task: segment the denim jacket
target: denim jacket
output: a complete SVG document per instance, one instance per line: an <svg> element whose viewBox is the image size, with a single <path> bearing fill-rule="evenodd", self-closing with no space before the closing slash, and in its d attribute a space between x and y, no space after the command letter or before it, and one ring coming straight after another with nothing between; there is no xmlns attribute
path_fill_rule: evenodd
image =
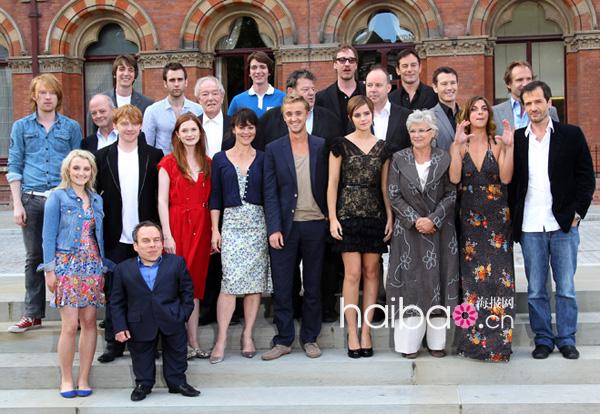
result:
<svg viewBox="0 0 600 414"><path fill-rule="evenodd" d="M80 248L81 235L84 218L83 202L71 188L53 190L45 203L43 231L43 265L39 266L46 271L52 271L55 267L55 256L57 252L63 252L74 253ZM103 201L101 196L94 192L88 192L95 219L95 234L103 264L107 264L104 258L103 227Z"/></svg>
<svg viewBox="0 0 600 414"><path fill-rule="evenodd" d="M77 122L57 112L55 122L47 133L37 119L37 114L33 113L14 122L11 133L8 160L8 172L6 177L8 182L20 180L22 185L22 192L35 191L44 192L57 186L60 181L60 170L61 162L72 149L79 149L82 138L81 130Z"/></svg>

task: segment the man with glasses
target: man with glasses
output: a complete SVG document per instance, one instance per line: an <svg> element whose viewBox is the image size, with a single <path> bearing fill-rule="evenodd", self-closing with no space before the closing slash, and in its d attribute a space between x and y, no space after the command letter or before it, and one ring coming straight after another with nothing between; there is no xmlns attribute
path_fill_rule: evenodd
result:
<svg viewBox="0 0 600 414"><path fill-rule="evenodd" d="M344 44L339 47L335 53L333 60L333 67L337 74L337 78L336 82L316 94L316 105L324 107L330 110L337 116L341 123L342 130L349 132L351 128L347 113L347 104L350 98L359 95L365 95L366 91L364 86L356 80L356 73L358 66L358 55L356 50L350 45Z"/></svg>

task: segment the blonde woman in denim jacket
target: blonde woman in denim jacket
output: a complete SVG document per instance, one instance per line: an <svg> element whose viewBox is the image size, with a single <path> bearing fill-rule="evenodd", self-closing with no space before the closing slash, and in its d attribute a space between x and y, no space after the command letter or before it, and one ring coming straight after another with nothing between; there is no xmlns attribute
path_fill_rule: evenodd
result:
<svg viewBox="0 0 600 414"><path fill-rule="evenodd" d="M43 232L43 269L45 273L46 284L51 293L50 306L58 308L61 318L61 332L58 344L59 363L61 372L60 394L65 398L88 397L92 392L89 382L89 375L96 346L96 309L105 305L104 293L103 262L104 258L102 223L103 215L102 198L95 192L93 186L97 171L93 155L89 151L73 150L64 159L61 166L61 184L51 192L45 205ZM72 370L75 349L75 342L78 324L81 328L79 344L80 365L77 387L73 379Z"/></svg>

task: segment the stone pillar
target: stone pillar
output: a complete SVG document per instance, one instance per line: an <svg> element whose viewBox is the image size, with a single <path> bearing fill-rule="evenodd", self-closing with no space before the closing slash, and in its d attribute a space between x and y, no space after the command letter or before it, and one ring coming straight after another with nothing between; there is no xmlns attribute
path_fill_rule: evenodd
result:
<svg viewBox="0 0 600 414"><path fill-rule="evenodd" d="M166 95L162 75L162 71L165 65L170 62L179 62L186 68L188 79L188 85L185 94L187 98L195 101L193 91L196 80L201 77L213 74L214 53L210 52L201 52L197 49L189 50L166 51L154 52L139 52L138 62L143 79L143 86L144 94L156 100L163 99Z"/></svg>
<svg viewBox="0 0 600 414"><path fill-rule="evenodd" d="M426 40L417 46L418 53L423 60L424 66L421 76L422 81L428 84L432 84L432 74L438 66L450 66L458 72L459 78L459 94L458 98L459 104L474 95L483 95L493 102L493 89L494 85L493 68L493 53L494 41L486 36L468 36L449 39L436 39Z"/></svg>

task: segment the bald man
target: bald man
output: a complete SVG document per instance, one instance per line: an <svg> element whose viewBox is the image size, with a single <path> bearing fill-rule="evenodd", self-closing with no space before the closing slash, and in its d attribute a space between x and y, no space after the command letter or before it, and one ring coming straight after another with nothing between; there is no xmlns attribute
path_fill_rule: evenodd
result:
<svg viewBox="0 0 600 414"><path fill-rule="evenodd" d="M114 143L117 139L117 132L113 127L113 114L114 105L111 98L103 94L97 94L90 99L88 107L90 115L94 124L98 128L96 132L89 135L82 141L81 148L91 152L95 155L98 150Z"/></svg>

